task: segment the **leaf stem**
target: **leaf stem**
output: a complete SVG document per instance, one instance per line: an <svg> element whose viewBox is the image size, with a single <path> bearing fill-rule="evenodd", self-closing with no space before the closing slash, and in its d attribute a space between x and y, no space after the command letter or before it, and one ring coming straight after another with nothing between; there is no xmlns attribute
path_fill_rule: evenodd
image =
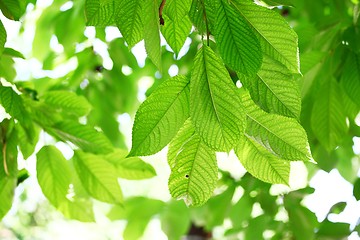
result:
<svg viewBox="0 0 360 240"><path fill-rule="evenodd" d="M3 155L3 162L4 170L6 175L9 176L9 172L8 170L6 158L6 143L7 142L3 141L2 153Z"/></svg>
<svg viewBox="0 0 360 240"><path fill-rule="evenodd" d="M204 0L201 0L201 2L204 10L203 14L204 12L204 17L206 28L207 44L208 47L210 44L210 33L209 29L207 16L206 12L206 8L205 5Z"/></svg>
<svg viewBox="0 0 360 240"><path fill-rule="evenodd" d="M162 1L159 8L159 13L160 25L164 25L164 20L162 15L164 6L165 6L166 0L162 0Z"/></svg>

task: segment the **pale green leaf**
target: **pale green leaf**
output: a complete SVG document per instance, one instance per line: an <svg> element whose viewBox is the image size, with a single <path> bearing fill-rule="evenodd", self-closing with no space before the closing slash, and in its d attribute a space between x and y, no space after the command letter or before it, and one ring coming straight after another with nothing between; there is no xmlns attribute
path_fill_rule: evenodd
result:
<svg viewBox="0 0 360 240"><path fill-rule="evenodd" d="M264 54L263 62L261 68L255 77L251 78L245 78L242 82L249 91L253 100L264 110L271 113L275 113L294 118L299 119L301 108L301 100L298 82L293 79L292 75L286 67L277 61Z"/></svg>
<svg viewBox="0 0 360 240"><path fill-rule="evenodd" d="M276 156L270 152L265 147L258 143L254 140L248 137L244 136L240 141L238 145L235 149L235 153L246 170L255 177L263 181L276 184L278 183L289 184L290 162L280 158Z"/></svg>
<svg viewBox="0 0 360 240"><path fill-rule="evenodd" d="M175 164L172 168L169 180L169 189L172 197L179 199L183 199L188 206L199 206L205 203L212 195L216 185L218 176L217 165L215 154L215 152L209 148L206 144L204 144L199 135L195 131L193 127L190 127L189 131L193 133L192 135L181 148L175 159ZM183 138L180 134L176 138Z"/></svg>
<svg viewBox="0 0 360 240"><path fill-rule="evenodd" d="M63 141L69 141L71 142L83 150L88 152L97 153L108 153L112 151L113 147L110 141L106 137L103 133L96 130L88 125L82 125L75 121L65 120L54 125L48 128L45 128L45 130L56 137L57 137Z"/></svg>
<svg viewBox="0 0 360 240"><path fill-rule="evenodd" d="M86 0L85 7L85 13L88 27L89 26L101 26L105 27L114 23L114 18L118 8L118 2L120 1L108 0Z"/></svg>
<svg viewBox="0 0 360 240"><path fill-rule="evenodd" d="M141 156L154 154L166 146L175 135L189 116L189 79L184 76L177 76L163 82L149 97L139 108L136 114L132 134L132 148L129 155L132 156Z"/></svg>
<svg viewBox="0 0 360 240"><path fill-rule="evenodd" d="M339 85L336 80L337 79L332 78L325 82L321 87L315 101L311 115L311 126L314 133L317 138L323 147L324 147L329 151L333 150L339 144L346 133L347 132L346 117L342 100L342 96Z"/></svg>
<svg viewBox="0 0 360 240"><path fill-rule="evenodd" d="M191 118L197 131L206 144L215 150L222 151L228 151L232 149L243 132L244 131L245 115L243 107L235 86L230 78L228 71L210 47L204 45L198 52L194 60L194 65L191 76L190 87L190 112Z"/></svg>
<svg viewBox="0 0 360 240"><path fill-rule="evenodd" d="M2 54L4 50L4 46L7 38L7 34L5 29L1 21L0 22L0 57L1 55Z"/></svg>
<svg viewBox="0 0 360 240"><path fill-rule="evenodd" d="M21 122L24 121L25 116L25 110L22 99L21 98L11 87L5 87L1 85L0 86L0 104L3 106L7 113Z"/></svg>
<svg viewBox="0 0 360 240"><path fill-rule="evenodd" d="M176 54L177 55L184 44L186 39L190 32L192 25L188 15L189 10L191 5L191 1L189 0L181 1L183 0L170 0L165 3L164 11L165 15L163 15L164 19L164 24L161 28L162 33L167 42Z"/></svg>
<svg viewBox="0 0 360 240"><path fill-rule="evenodd" d="M93 206L92 202L88 199L80 199L75 198L74 200L68 200L64 202L62 202L58 208L58 210L64 214L64 216L70 219L74 219L83 222L95 222L94 212L93 211Z"/></svg>
<svg viewBox="0 0 360 240"><path fill-rule="evenodd" d="M37 160L36 167L37 177L38 181L43 193L46 197L55 207L59 207L62 203L67 201L66 197L68 193L70 182L71 184L71 175L70 168L66 160L62 154L56 147L52 146L45 146L36 154Z"/></svg>
<svg viewBox="0 0 360 240"><path fill-rule="evenodd" d="M260 68L262 60L262 54L259 41L252 29L248 25L243 15L239 14L236 9L229 5L228 0L218 0L216 15L215 36L216 41L220 54L224 60L225 63L232 69L248 76L254 75Z"/></svg>
<svg viewBox="0 0 360 240"><path fill-rule="evenodd" d="M260 44L263 52L282 63L293 73L299 73L300 71L298 44L298 38L295 32L281 15L274 11L258 5L249 1L231 0L230 2L238 11L248 23L255 31L260 41Z"/></svg>
<svg viewBox="0 0 360 240"><path fill-rule="evenodd" d="M263 146L269 151L281 158L288 160L300 161L308 161L312 159L309 147L306 133L302 126L294 119L274 114L266 113L255 105L250 98L247 93L243 95L243 102L247 111L247 119L246 134L252 139L256 141Z"/></svg>
<svg viewBox="0 0 360 240"><path fill-rule="evenodd" d="M75 151L74 156L74 166L78 176L82 184L88 193L93 197L101 201L117 204L122 203L123 199L123 195L117 180L117 173L115 167L101 156L83 152L79 151Z"/></svg>
<svg viewBox="0 0 360 240"><path fill-rule="evenodd" d="M176 163L176 157L181 150L184 144L186 144L188 140L190 140L193 135L194 135L193 126L191 121L190 118L189 118L178 132L175 138L173 138L169 145L167 157L168 161L168 165L170 166L170 170L174 168Z"/></svg>
<svg viewBox="0 0 360 240"><path fill-rule="evenodd" d="M107 160L114 165L117 171L118 177L121 178L132 180L147 179L156 176L156 172L154 168L149 164L145 162L141 159L137 157L132 157L126 158L127 151L119 149L117 149L113 152L105 156L106 160Z"/></svg>
<svg viewBox="0 0 360 240"><path fill-rule="evenodd" d="M0 197L1 201L0 208L0 219L2 219L10 209L11 208L14 195L14 193L16 185L16 178L14 178L6 176L0 176Z"/></svg>
<svg viewBox="0 0 360 240"><path fill-rule="evenodd" d="M341 82L344 89L346 93L353 102L357 104L357 106L360 106L360 99L359 95L360 91L360 55L354 54L356 53L349 52L345 64L342 74Z"/></svg>
<svg viewBox="0 0 360 240"><path fill-rule="evenodd" d="M64 113L77 116L79 117L87 115L91 109L91 105L90 104L84 96L79 96L74 93L75 92L63 91L49 91L44 94L42 99L43 99L46 104L55 108L61 109Z"/></svg>
<svg viewBox="0 0 360 240"><path fill-rule="evenodd" d="M197 31L201 34L203 34L205 31L206 33L206 27L204 19L204 8L203 1L199 0L193 0L189 12L189 17L192 22L197 29Z"/></svg>
<svg viewBox="0 0 360 240"><path fill-rule="evenodd" d="M143 38L142 10L143 12L143 0L120 0L119 3L119 10L115 18L117 26L125 39L130 49Z"/></svg>
<svg viewBox="0 0 360 240"><path fill-rule="evenodd" d="M145 48L148 56L157 68L161 71L161 55L160 34L159 11L159 5L157 0L144 0L143 4L143 10L142 17L144 38L145 44Z"/></svg>
<svg viewBox="0 0 360 240"><path fill-rule="evenodd" d="M167 42L173 50L174 51L176 55L178 55L181 49L184 44L186 39L190 32L192 25L190 20L188 16L187 15L180 17L182 18L177 18L174 20L171 19L165 15L164 16L164 25L161 29L163 35Z"/></svg>

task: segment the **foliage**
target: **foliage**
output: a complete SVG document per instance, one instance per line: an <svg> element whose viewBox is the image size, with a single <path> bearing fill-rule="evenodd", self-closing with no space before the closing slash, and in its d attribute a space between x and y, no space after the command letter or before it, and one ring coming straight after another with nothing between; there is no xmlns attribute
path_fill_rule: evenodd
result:
<svg viewBox="0 0 360 240"><path fill-rule="evenodd" d="M43 193L52 205L66 217L86 222L95 221L93 209L94 198L112 205L108 216L110 220L127 219L124 239L137 239L142 235L149 221L159 214L163 230L170 239L178 239L183 235L211 236L212 230L228 219L233 223L224 233L227 237L250 239L335 239L345 237L358 230L347 223L332 222L328 217L320 223L313 212L301 204L303 198L313 192L311 187L290 191L283 195L270 194L271 183L289 185L291 172L297 171L293 163L300 160L308 165L309 178L319 169L326 171L337 169L346 180L354 184L354 197L359 201L359 158L353 151L353 137L360 137L360 127L357 120L360 109L360 27L358 1L317 1L267 0L254 2L249 0L143 0L86 0L70 2L59 0L43 9L37 21L31 52L23 54L7 46L7 27L0 20L0 103L7 114L0 124L0 146L2 150L0 169L0 219L11 209L15 189L26 177L27 169L18 166L18 161L36 156L36 176ZM118 179L138 180L156 177L155 169L139 157L156 154L167 146L168 163L171 171L168 184L172 197L186 202L173 201L166 202L141 196L129 198L124 196ZM28 15L40 8L35 1L0 1L1 12L7 19L24 21L25 29ZM238 179L217 166L217 152L234 153L248 173ZM15 63L27 61L21 59L35 59L42 64L43 77L31 76L23 79ZM127 150L125 138L119 128L118 116L125 113L134 118L131 150ZM148 59L142 68L130 51L143 40ZM137 97L142 90L139 86L144 75L156 80L146 93L147 99L141 103ZM109 41L107 31L111 25L119 29L122 36ZM56 146L59 141L70 147L71 157ZM64 64L74 65L53 78L54 73ZM96 49L96 41L106 46L106 54ZM178 75L170 74L169 67L174 65L179 68ZM54 38L64 51L59 51L53 47ZM95 30L94 37L83 33L90 29ZM344 207L334 206L333 211L343 212ZM258 214L253 212L259 205L262 211ZM283 212L289 219L278 219ZM105 64L108 57L113 66ZM235 194L243 189L241 198Z"/></svg>

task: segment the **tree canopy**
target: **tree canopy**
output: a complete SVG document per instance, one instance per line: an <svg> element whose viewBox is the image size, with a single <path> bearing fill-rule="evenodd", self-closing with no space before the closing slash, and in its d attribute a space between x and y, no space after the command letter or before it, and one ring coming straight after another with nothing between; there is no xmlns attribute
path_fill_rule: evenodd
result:
<svg viewBox="0 0 360 240"><path fill-rule="evenodd" d="M223 237L230 239L339 239L360 234L360 214L357 223L333 221L330 215L339 214L349 207L345 202L335 203L324 219L319 219L302 201L315 191L309 184L300 190L294 187L294 177L300 171L299 162L306 167L309 181L319 171L336 171L353 186L353 198L360 201L359 157L356 142L360 136L360 41L359 0L322 0L318 1L268 0L90 0L69 1L59 0L43 5L35 0L0 0L1 19L0 26L0 102L2 109L0 131L0 218L4 217L13 205L15 190L29 178L36 177L42 192L53 207L67 218L87 222L96 222L93 206L97 200L112 206L107 216L110 220L128 220L122 237L130 240L140 238L152 217L160 219L162 229L169 239L179 239L185 235L197 235L209 239L218 225L223 227ZM141 188L141 182L157 177L157 169L143 157L165 152L169 169L168 188L173 200L167 201L141 196L130 196L122 190L119 179L131 180ZM247 172L239 177L234 175L239 169L226 170L221 167L221 152L236 157ZM9 40L9 21L19 21L18 46ZM131 141L121 119L129 116L133 119ZM36 158L36 171L31 173L25 159ZM277 184L288 186L280 194L270 190ZM145 61L135 52L142 47L147 51Z"/></svg>

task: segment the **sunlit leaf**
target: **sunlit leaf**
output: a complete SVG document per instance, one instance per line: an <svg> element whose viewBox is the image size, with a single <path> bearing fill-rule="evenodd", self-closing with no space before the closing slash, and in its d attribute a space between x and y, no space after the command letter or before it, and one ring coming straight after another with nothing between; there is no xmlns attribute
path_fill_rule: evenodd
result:
<svg viewBox="0 0 360 240"><path fill-rule="evenodd" d="M79 151L75 151L74 158L74 163L75 169L80 179L82 184L89 194L93 197L101 201L118 204L123 202L123 195L117 180L117 175L115 167L110 163L100 156L92 154Z"/></svg>
<svg viewBox="0 0 360 240"><path fill-rule="evenodd" d="M84 222L95 222L95 219L93 210L93 206L92 202L88 199L75 199L73 200L68 200L64 202L62 202L58 208L59 211L63 213L65 217L72 219L73 219Z"/></svg>
<svg viewBox="0 0 360 240"><path fill-rule="evenodd" d="M171 174L169 180L169 189L172 197L179 199L183 199L188 206L198 206L204 204L211 196L215 188L217 181L217 164L214 151L209 148L206 144L205 145L199 136L191 125L186 129L192 132L192 135L181 148L174 161L175 163L171 170ZM174 138L184 138L179 134Z"/></svg>
<svg viewBox="0 0 360 240"><path fill-rule="evenodd" d="M298 82L293 79L292 75L286 67L277 61L271 58L267 55L263 55L263 62L260 70L254 78L245 78L242 82L249 91L253 100L265 111L299 119L301 107L301 100Z"/></svg>
<svg viewBox="0 0 360 240"><path fill-rule="evenodd" d="M360 55L349 52L347 58L346 63L342 72L342 75L341 82L347 95L348 95L350 99L360 107L360 99L358 93L359 95L360 89Z"/></svg>
<svg viewBox="0 0 360 240"><path fill-rule="evenodd" d="M216 15L215 36L219 51L226 64L232 69L248 76L253 75L259 70L262 60L262 54L259 41L253 31L248 25L245 18L235 10L236 9L229 5L228 1L224 0L218 0Z"/></svg>
<svg viewBox="0 0 360 240"><path fill-rule="evenodd" d="M14 194L14 192L16 185L16 179L11 177L0 176L0 197L2 204L0 204L0 219L2 219L10 209L11 208Z"/></svg>
<svg viewBox="0 0 360 240"><path fill-rule="evenodd" d="M190 84L190 114L196 130L207 145L214 149L221 151L228 151L233 148L242 133L244 128L245 118L243 107L235 87L229 76L228 72L221 61L209 47L204 45L198 52L195 58L194 66L192 72Z"/></svg>
<svg viewBox="0 0 360 240"><path fill-rule="evenodd" d="M166 146L175 135L189 115L189 79L184 76L177 76L167 80L159 86L139 108L136 114L133 127L132 140L132 147L129 156L141 156L153 154L159 151Z"/></svg>
<svg viewBox="0 0 360 240"><path fill-rule="evenodd" d="M92 26L106 26L111 25L114 21L114 15L116 14L117 6L118 1L108 0L102 1L104 0L86 0L85 9L86 17L87 21L87 25Z"/></svg>
<svg viewBox="0 0 360 240"><path fill-rule="evenodd" d="M45 146L36 154L37 158L36 168L37 172L37 177L38 181L43 193L47 198L55 207L59 207L63 202L67 201L66 197L68 193L70 182L71 184L71 176L70 169L66 160L60 151L56 147L52 146Z"/></svg>
<svg viewBox="0 0 360 240"><path fill-rule="evenodd" d="M4 50L4 46L7 38L7 34L5 29L1 21L0 22L0 57L1 55L2 54Z"/></svg>
<svg viewBox="0 0 360 240"><path fill-rule="evenodd" d="M22 99L21 98L11 87L5 87L1 85L0 86L0 103L5 109L8 114L20 121L20 122L24 120L25 110Z"/></svg>
<svg viewBox="0 0 360 240"><path fill-rule="evenodd" d="M237 10L254 30L256 33L260 41L261 49L267 54L278 61L284 64L292 73L300 73L299 55L297 43L298 43L298 38L295 32L281 15L274 11L258 5L250 1L231 0L230 2Z"/></svg>

